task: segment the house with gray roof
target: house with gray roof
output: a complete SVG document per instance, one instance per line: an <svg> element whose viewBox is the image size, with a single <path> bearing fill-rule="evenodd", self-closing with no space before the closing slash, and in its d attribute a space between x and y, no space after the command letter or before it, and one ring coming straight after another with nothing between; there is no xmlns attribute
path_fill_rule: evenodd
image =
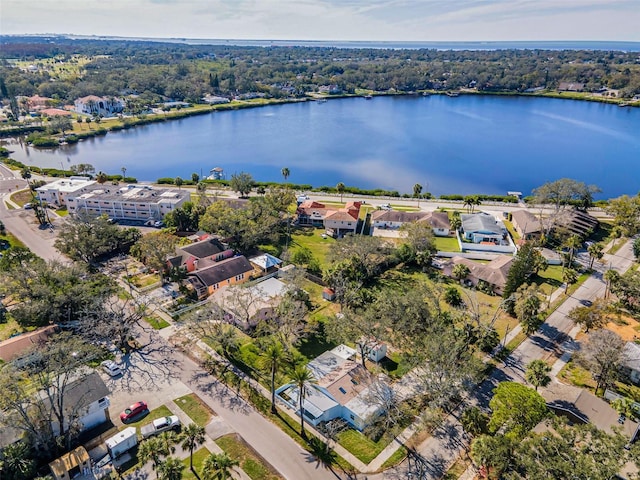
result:
<svg viewBox="0 0 640 480"><path fill-rule="evenodd" d="M626 342L624 350L624 358L625 358L622 369L623 373L629 378L629 380L635 384L640 385L640 345L634 342Z"/></svg>
<svg viewBox="0 0 640 480"><path fill-rule="evenodd" d="M434 235L439 236L449 236L451 228L447 212L409 212L394 210L376 210L371 215L371 232L373 236L376 229L381 230L393 230L398 229L407 223L418 222L427 222L431 225Z"/></svg>
<svg viewBox="0 0 640 480"><path fill-rule="evenodd" d="M465 240L475 243L479 243L488 242L496 244L500 244L507 236L507 231L503 224L499 224L494 216L483 212L472 214L461 214L462 228L461 232Z"/></svg>

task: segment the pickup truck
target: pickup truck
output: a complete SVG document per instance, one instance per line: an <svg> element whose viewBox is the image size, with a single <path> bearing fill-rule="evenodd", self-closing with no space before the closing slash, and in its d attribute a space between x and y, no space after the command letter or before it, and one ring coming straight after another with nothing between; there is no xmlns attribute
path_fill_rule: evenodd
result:
<svg viewBox="0 0 640 480"><path fill-rule="evenodd" d="M165 431L174 430L176 431L180 429L181 425L179 418L174 415L160 418L155 420L151 423L141 427L141 433L142 437L146 439L150 437L161 433Z"/></svg>

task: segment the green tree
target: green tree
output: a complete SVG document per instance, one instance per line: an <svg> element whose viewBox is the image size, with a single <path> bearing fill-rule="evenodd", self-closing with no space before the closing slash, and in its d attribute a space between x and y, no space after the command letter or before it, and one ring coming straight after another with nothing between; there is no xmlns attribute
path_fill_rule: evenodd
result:
<svg viewBox="0 0 640 480"><path fill-rule="evenodd" d="M476 436L487 433L489 418L489 416L481 411L477 406L471 407L464 410L460 418L461 423L465 431L471 435Z"/></svg>
<svg viewBox="0 0 640 480"><path fill-rule="evenodd" d="M32 478L36 470L36 464L34 460L30 458L30 448L28 444L22 441L5 446L0 454L0 477L7 480L28 480Z"/></svg>
<svg viewBox="0 0 640 480"><path fill-rule="evenodd" d="M346 187L344 183L343 182L339 182L335 187L338 194L340 194L340 199L341 203L343 199L343 194L345 190Z"/></svg>
<svg viewBox="0 0 640 480"><path fill-rule="evenodd" d="M621 277L618 271L612 269L608 269L603 275L606 282L605 299L609 296L611 289L612 284L618 283Z"/></svg>
<svg viewBox="0 0 640 480"><path fill-rule="evenodd" d="M536 284L525 284L520 287L515 294L515 302L514 309L517 318L526 334L530 335L536 331L540 326L542 322L540 315L541 299L538 292L538 288Z"/></svg>
<svg viewBox="0 0 640 480"><path fill-rule="evenodd" d="M287 181L290 175L290 171L289 168L285 167L283 169L282 167L281 173L283 177L285 182Z"/></svg>
<svg viewBox="0 0 640 480"><path fill-rule="evenodd" d="M463 304L463 300L459 290L454 286L450 286L445 289L443 296L443 300L450 305L455 307L459 307Z"/></svg>
<svg viewBox="0 0 640 480"><path fill-rule="evenodd" d="M640 232L640 194L634 197L624 196L609 200L608 204L605 209L608 213L614 217L613 222L614 226L619 228L621 234L631 237Z"/></svg>
<svg viewBox="0 0 640 480"><path fill-rule="evenodd" d="M513 445L512 441L504 435L497 435L493 436L487 435L481 435L473 440L471 444L471 457L476 464L480 467L480 476L486 478L501 478L502 473L508 468L511 460Z"/></svg>
<svg viewBox="0 0 640 480"><path fill-rule="evenodd" d="M425 267L431 264L432 257L437 252L432 227L428 222L410 222L403 225L400 230L404 237L402 245L406 245L411 260L421 267Z"/></svg>
<svg viewBox="0 0 640 480"><path fill-rule="evenodd" d="M174 180L174 184L180 189L184 182L182 178L179 176L177 176Z"/></svg>
<svg viewBox="0 0 640 480"><path fill-rule="evenodd" d="M301 426L301 431L300 433L303 438L306 438L306 433L304 427L304 411L305 413L304 404L305 400L310 388L314 388L314 385L317 381L311 372L303 365L295 365L290 374L290 380L294 383L298 390L298 404Z"/></svg>
<svg viewBox="0 0 640 480"><path fill-rule="evenodd" d="M633 253L636 259L636 261L640 261L640 238L636 238L633 243L632 246Z"/></svg>
<svg viewBox="0 0 640 480"><path fill-rule="evenodd" d="M562 273L562 278L565 285L565 289L564 293L567 294L569 286L577 282L579 276L577 271L571 268L565 268Z"/></svg>
<svg viewBox="0 0 640 480"><path fill-rule="evenodd" d="M238 192L241 197L246 197L251 191L255 183L254 179L250 174L245 172L240 172L242 173L232 175L229 183L230 187L234 192Z"/></svg>
<svg viewBox="0 0 640 480"><path fill-rule="evenodd" d="M143 465L150 461L152 462L152 468L156 471L161 463L162 456L168 455L169 451L163 443L158 437L151 437L141 442L138 448L138 459ZM156 477L160 478L160 472L158 472Z"/></svg>
<svg viewBox="0 0 640 480"><path fill-rule="evenodd" d="M454 265L452 269L452 274L453 276L456 280L461 281L467 277L470 273L470 270L468 266L464 264L459 263L459 264Z"/></svg>
<svg viewBox="0 0 640 480"><path fill-rule="evenodd" d="M181 446L183 450L189 450L190 457L190 470L194 471L193 464L193 452L197 447L205 442L205 428L194 423L191 423L184 427L179 438L180 438Z"/></svg>
<svg viewBox="0 0 640 480"><path fill-rule="evenodd" d="M533 386L537 392L538 387L545 387L550 383L551 379L549 375L551 368L544 360L537 359L530 362L527 366L525 376L526 381Z"/></svg>
<svg viewBox="0 0 640 480"><path fill-rule="evenodd" d="M157 469L158 475L159 480L181 480L183 476L183 471L185 467L181 460L177 458L173 457L168 457L158 465Z"/></svg>
<svg viewBox="0 0 640 480"><path fill-rule="evenodd" d="M477 206L481 205L481 201L478 195L469 195L464 197L464 202L463 206L467 207L469 213L473 213L476 206Z"/></svg>
<svg viewBox="0 0 640 480"><path fill-rule="evenodd" d="M582 326L585 330L586 334L592 329L598 329L604 327L608 322L607 316L608 308L608 303L602 299L597 299L589 306L579 306L572 309L567 316L577 324Z"/></svg>
<svg viewBox="0 0 640 480"><path fill-rule="evenodd" d="M539 251L535 247L532 242L526 242L519 250L516 255L507 275L507 279L503 293L503 298L507 300L511 299L511 297L518 289L522 285L532 276L536 274L541 270L546 269L547 265L546 261ZM513 314L515 305L510 301L506 306L509 313Z"/></svg>
<svg viewBox="0 0 640 480"><path fill-rule="evenodd" d="M131 254L150 268L164 274L167 270L167 257L172 254L175 254L175 248L178 242L178 238L174 235L161 231L148 233L141 238L131 247Z"/></svg>
<svg viewBox="0 0 640 480"><path fill-rule="evenodd" d="M423 188L421 184L416 183L413 187L413 196L416 198L420 198L421 193Z"/></svg>
<svg viewBox="0 0 640 480"><path fill-rule="evenodd" d="M229 457L228 454L224 452L220 454L211 454L205 458L202 468L202 480L227 480L231 478L233 468L239 465L238 461Z"/></svg>
<svg viewBox="0 0 640 480"><path fill-rule="evenodd" d="M577 235L571 235L564 242L563 246L569 250L569 257L568 261L567 268L572 268L574 256L577 249L579 249L582 243L581 238Z"/></svg>
<svg viewBox="0 0 640 480"><path fill-rule="evenodd" d="M514 382L501 382L494 391L494 395L490 402L492 414L489 424L490 431L495 432L499 430L518 440L522 438L549 414L544 398L533 389Z"/></svg>
<svg viewBox="0 0 640 480"><path fill-rule="evenodd" d="M107 182L108 181L108 177L107 174L101 171L96 175L96 180L99 184L103 184Z"/></svg>
<svg viewBox="0 0 640 480"><path fill-rule="evenodd" d="M58 115L56 115L49 120L49 128L51 132L61 132L63 136L67 130L72 130L73 128L71 119L69 117Z"/></svg>
<svg viewBox="0 0 640 480"><path fill-rule="evenodd" d="M194 172L191 176L191 181L196 185L198 184L200 180L200 176L199 174Z"/></svg>
<svg viewBox="0 0 640 480"><path fill-rule="evenodd" d="M276 376L281 365L285 358L284 351L281 344L276 342L273 342L268 345L261 357L261 366L270 372L271 405L271 412L275 414L277 411L275 401L275 386Z"/></svg>
<svg viewBox="0 0 640 480"><path fill-rule="evenodd" d="M589 254L590 260L589 269L592 269L595 261L599 260L603 257L604 253L604 246L600 243L592 243L586 248Z"/></svg>

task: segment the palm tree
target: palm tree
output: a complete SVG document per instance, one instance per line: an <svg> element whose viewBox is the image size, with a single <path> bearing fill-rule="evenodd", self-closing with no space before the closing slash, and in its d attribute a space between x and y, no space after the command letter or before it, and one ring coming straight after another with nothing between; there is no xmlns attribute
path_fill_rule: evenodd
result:
<svg viewBox="0 0 640 480"><path fill-rule="evenodd" d="M343 182L339 182L336 186L336 190L340 195L340 200L342 203L343 195L345 188L346 188L344 183Z"/></svg>
<svg viewBox="0 0 640 480"><path fill-rule="evenodd" d="M303 365L296 365L291 373L291 381L298 387L298 402L301 424L301 436L306 439L306 433L304 429L304 401L309 390L317 381L310 371Z"/></svg>
<svg viewBox="0 0 640 480"><path fill-rule="evenodd" d="M271 382L270 386L271 390L271 412L275 414L277 412L275 402L275 380L278 369L284 359L284 351L281 344L276 341L268 346L266 350L263 353L261 359L262 366L270 371L271 377Z"/></svg>
<svg viewBox="0 0 640 480"><path fill-rule="evenodd" d="M182 472L185 467L183 463L178 459L173 457L169 457L158 465L158 478L161 480L181 480L183 476Z"/></svg>
<svg viewBox="0 0 640 480"><path fill-rule="evenodd" d="M470 272L470 270L466 265L462 264L457 264L453 266L452 273L453 277L460 281L468 276Z"/></svg>
<svg viewBox="0 0 640 480"><path fill-rule="evenodd" d="M290 172L289 168L285 167L283 169L282 167L281 173L283 177L285 182L286 182L289 176L290 176Z"/></svg>
<svg viewBox="0 0 640 480"><path fill-rule="evenodd" d="M423 188L421 184L416 183L413 188L414 197L419 198Z"/></svg>
<svg viewBox="0 0 640 480"><path fill-rule="evenodd" d="M527 382L534 386L536 391L537 391L540 386L544 387L550 383L551 379L548 374L551 372L551 368L544 360L537 359L529 363L526 368L526 373L525 377Z"/></svg>
<svg viewBox="0 0 640 480"><path fill-rule="evenodd" d="M108 179L108 178L107 174L101 171L96 175L96 181L100 184L105 184Z"/></svg>
<svg viewBox="0 0 640 480"><path fill-rule="evenodd" d="M624 229L620 225L616 225L611 229L610 233L610 237L613 238L612 250L615 247L618 239L622 237L624 233Z"/></svg>
<svg viewBox="0 0 640 480"><path fill-rule="evenodd" d="M620 275L618 271L612 269L608 269L604 274L604 278L606 281L605 299L607 297L611 291L612 282L613 283L615 283L620 277Z"/></svg>
<svg viewBox="0 0 640 480"><path fill-rule="evenodd" d="M193 452L197 447L205 442L205 428L194 423L191 423L184 428L180 438L181 438L181 445L182 449L186 450L188 449L190 453L190 470L194 471L193 466Z"/></svg>
<svg viewBox="0 0 640 480"><path fill-rule="evenodd" d="M141 443L138 450L138 458L141 463L145 465L148 461L152 461L152 468L155 469L159 466L161 456L169 454L159 437L151 437Z"/></svg>
<svg viewBox="0 0 640 480"><path fill-rule="evenodd" d="M568 268L571 268L573 264L573 259L576 251L581 245L581 238L577 235L573 235L566 239L563 246L569 249L569 257Z"/></svg>
<svg viewBox="0 0 640 480"><path fill-rule="evenodd" d="M124 178L126 177L126 172L127 168L123 166L124 167L121 167L122 174L123 180L124 182Z"/></svg>
<svg viewBox="0 0 640 480"><path fill-rule="evenodd" d="M590 258L590 264L589 268L592 269L595 261L600 259L604 256L603 249L603 245L600 243L593 243L588 246L587 250L589 254Z"/></svg>
<svg viewBox="0 0 640 480"><path fill-rule="evenodd" d="M219 454L211 454L204 460L202 470L202 480L226 480L231 478L231 470L235 467L239 465L238 461L231 458L225 453Z"/></svg>
<svg viewBox="0 0 640 480"><path fill-rule="evenodd" d="M23 167L21 170L21 177L25 180L26 180L28 184L30 184L31 172L31 170L27 167Z"/></svg>
<svg viewBox="0 0 640 480"><path fill-rule="evenodd" d="M567 294L569 286L577 281L578 277L578 272L575 270L570 268L566 268L563 272L562 277L563 277L563 281L565 284L565 292L563 293Z"/></svg>
<svg viewBox="0 0 640 480"><path fill-rule="evenodd" d="M2 452L2 459L0 462L0 473L5 472L8 479L13 478L17 479L24 478L31 478L35 472L36 466L35 462L30 457L30 447L25 443L21 441L16 443L7 445Z"/></svg>
<svg viewBox="0 0 640 480"><path fill-rule="evenodd" d="M179 176L177 176L174 181L175 185L180 189L183 184L183 179Z"/></svg>

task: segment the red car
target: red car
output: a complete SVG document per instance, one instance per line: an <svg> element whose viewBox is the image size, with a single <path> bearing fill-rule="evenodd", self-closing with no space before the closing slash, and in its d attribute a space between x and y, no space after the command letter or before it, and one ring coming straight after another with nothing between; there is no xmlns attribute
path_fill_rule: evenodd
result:
<svg viewBox="0 0 640 480"><path fill-rule="evenodd" d="M123 423L125 423L142 414L148 413L148 407L145 401L140 401L133 404L127 408L120 414L120 418Z"/></svg>

